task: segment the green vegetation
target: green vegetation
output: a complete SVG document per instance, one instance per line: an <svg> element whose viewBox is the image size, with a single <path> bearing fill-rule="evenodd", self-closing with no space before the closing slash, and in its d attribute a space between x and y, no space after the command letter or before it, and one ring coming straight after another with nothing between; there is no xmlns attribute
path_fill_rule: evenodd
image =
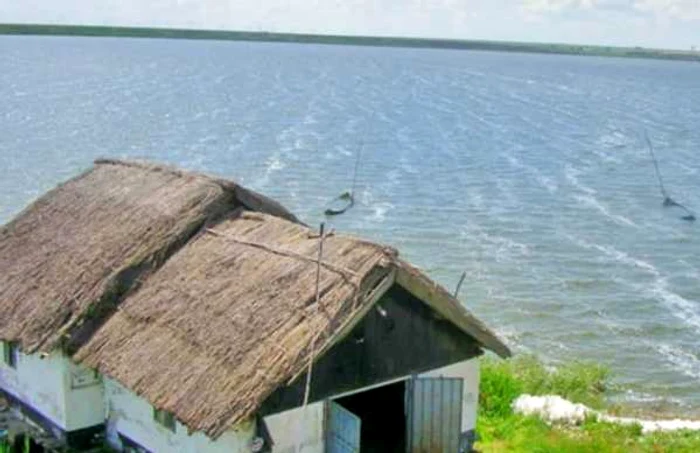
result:
<svg viewBox="0 0 700 453"><path fill-rule="evenodd" d="M13 447L6 439L0 440L0 453L30 453L30 441L28 437L25 437L23 448L18 449Z"/></svg>
<svg viewBox="0 0 700 453"><path fill-rule="evenodd" d="M617 452L700 452L700 432L683 431L643 435L639 425L621 425L603 422L590 418L579 426L550 426L536 417L513 414L511 404L521 394L543 395L556 394L574 402L581 403L597 409L615 411L620 409L607 407L605 396L610 387L608 370L598 365L580 362L569 363L554 370L549 370L533 356L522 356L508 361L498 361L489 357L482 360L479 414L477 430L480 439L476 450L483 452L533 452L537 453L562 452L596 453Z"/></svg>
<svg viewBox="0 0 700 453"><path fill-rule="evenodd" d="M21 35L86 36L147 38L190 39L308 43L321 44L345 45L451 49L563 54L617 57L646 58L700 61L700 52L690 51L601 46L494 41L383 37L328 35L211 30L92 26L16 24L0 24L0 34Z"/></svg>

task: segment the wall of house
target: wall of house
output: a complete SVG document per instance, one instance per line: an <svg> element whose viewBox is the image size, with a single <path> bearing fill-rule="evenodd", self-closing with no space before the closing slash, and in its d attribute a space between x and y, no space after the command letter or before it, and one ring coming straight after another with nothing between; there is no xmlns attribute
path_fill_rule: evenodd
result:
<svg viewBox="0 0 700 453"><path fill-rule="evenodd" d="M70 432L102 424L104 420L104 409L101 380L94 372L74 364L60 352L55 352L47 356L19 354L16 368L10 367L0 360L0 388L9 393L60 430ZM0 357L4 357L5 349L9 346L4 342L0 342Z"/></svg>
<svg viewBox="0 0 700 453"><path fill-rule="evenodd" d="M326 406L324 402L318 402L308 406L305 410L297 408L265 417L265 421L274 442L273 453L295 453L297 439L302 438L301 453L323 453L325 445L325 428ZM457 363L428 371L417 375L420 378L459 378L463 380L461 433L469 437L475 432L478 406L480 367L478 357ZM411 375L401 377L333 396L332 400L382 387L399 381L411 379Z"/></svg>
<svg viewBox="0 0 700 453"><path fill-rule="evenodd" d="M67 426L65 396L64 375L66 368L66 359L59 353L52 354L42 359L37 355L27 355L20 353L15 368L10 367L1 360L8 345L4 342L0 342L0 383L2 389L24 403L41 416L45 418L58 428L65 431Z"/></svg>
<svg viewBox="0 0 700 453"><path fill-rule="evenodd" d="M466 361L427 372L418 376L421 377L431 377L460 378L464 379L463 395L462 402L462 432L475 431L478 406L479 393L480 371L479 360L475 358Z"/></svg>
<svg viewBox="0 0 700 453"><path fill-rule="evenodd" d="M477 341L446 320L438 316L425 304L399 286L393 286L382 298L375 309L371 310L346 338L331 348L314 366L310 401L315 402L346 392L386 382L391 380L440 368L480 356L483 352ZM261 411L265 416L296 407L303 398L305 387L305 376L300 376L293 385L281 388L274 392L262 406Z"/></svg>
<svg viewBox="0 0 700 453"><path fill-rule="evenodd" d="M461 431L464 433L475 430L477 417L478 407L480 375L480 363L478 358L474 358L444 367L434 369L417 375L420 378L463 378L462 413ZM331 399L337 399L352 394L360 393L394 383L403 380L408 380L412 376L404 376L385 382L332 396Z"/></svg>
<svg viewBox="0 0 700 453"><path fill-rule="evenodd" d="M119 436L124 436L134 443L152 452L209 453L234 453L251 452L251 443L255 433L255 427L253 423L249 423L242 426L237 430L231 430L214 441L200 432L189 434L187 427L176 421L175 433L156 422L153 417L153 407L146 401L113 380L104 378L105 404L107 410L107 440L115 448L121 450L124 445Z"/></svg>
<svg viewBox="0 0 700 453"><path fill-rule="evenodd" d="M274 443L273 453L297 453L296 446L301 446L299 453L324 453L325 441L324 434L325 402L319 402L307 406L305 409L299 408L290 410L266 417L265 421Z"/></svg>
<svg viewBox="0 0 700 453"><path fill-rule="evenodd" d="M65 367L64 378L64 390L66 409L65 421L66 425L66 431L71 432L102 424L105 420L104 391L101 377L94 371L75 364L64 357L63 363Z"/></svg>

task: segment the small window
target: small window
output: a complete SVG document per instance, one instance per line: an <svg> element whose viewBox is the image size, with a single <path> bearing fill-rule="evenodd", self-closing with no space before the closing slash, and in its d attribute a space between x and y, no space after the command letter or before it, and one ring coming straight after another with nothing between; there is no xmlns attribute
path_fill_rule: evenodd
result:
<svg viewBox="0 0 700 453"><path fill-rule="evenodd" d="M176 430L176 421L174 416L171 412L160 410L154 408L153 416L155 421L162 426L173 432L177 431Z"/></svg>
<svg viewBox="0 0 700 453"><path fill-rule="evenodd" d="M3 342L3 362L7 365L13 368L17 368L17 366L19 359L19 347L18 343L14 342Z"/></svg>
<svg viewBox="0 0 700 453"><path fill-rule="evenodd" d="M100 376L97 370L88 369L72 364L70 372L71 385L71 389L77 389L84 388L96 385L100 383Z"/></svg>

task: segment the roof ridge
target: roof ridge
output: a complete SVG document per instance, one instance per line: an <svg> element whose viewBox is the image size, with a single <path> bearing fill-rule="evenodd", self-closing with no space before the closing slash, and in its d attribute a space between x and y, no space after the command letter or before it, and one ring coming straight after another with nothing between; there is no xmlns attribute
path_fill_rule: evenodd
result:
<svg viewBox="0 0 700 453"><path fill-rule="evenodd" d="M220 179L203 173L193 171L183 170L172 165L162 164L143 159L136 159L132 160L109 158L99 158L94 160L94 165L110 165L143 169L149 171L167 173L180 177L190 176L201 177L223 186L222 182L227 182L226 186L237 185L234 181Z"/></svg>
<svg viewBox="0 0 700 453"><path fill-rule="evenodd" d="M304 225L292 212L274 199L239 184L234 180L207 174L203 172L184 170L171 165L157 163L146 160L126 160L111 158L99 158L94 161L94 166L105 165L110 165L142 169L148 171L166 173L182 178L187 177L198 178L218 186L223 190L233 194L237 200L249 210L263 212L296 223Z"/></svg>

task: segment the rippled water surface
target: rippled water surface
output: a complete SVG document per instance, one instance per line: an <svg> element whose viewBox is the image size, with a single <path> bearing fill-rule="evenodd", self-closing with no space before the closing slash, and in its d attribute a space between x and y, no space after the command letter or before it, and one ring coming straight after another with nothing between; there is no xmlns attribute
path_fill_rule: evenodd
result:
<svg viewBox="0 0 700 453"><path fill-rule="evenodd" d="M341 47L310 45L117 39L0 37L0 222L6 222L39 194L89 166L95 157L149 158L232 178L278 199L311 224L319 223L328 201L351 186L356 151L363 149L357 178L358 206L334 221L334 228L388 243L451 289L465 270L469 274L460 294L465 304L520 350L536 352L553 361L575 358L606 362L632 390L625 397L641 401L669 400L697 408L700 402L700 225L680 221L680 212L664 208L641 132L646 129L655 145L666 184L673 197L700 212L700 65L695 63L455 51Z"/></svg>

